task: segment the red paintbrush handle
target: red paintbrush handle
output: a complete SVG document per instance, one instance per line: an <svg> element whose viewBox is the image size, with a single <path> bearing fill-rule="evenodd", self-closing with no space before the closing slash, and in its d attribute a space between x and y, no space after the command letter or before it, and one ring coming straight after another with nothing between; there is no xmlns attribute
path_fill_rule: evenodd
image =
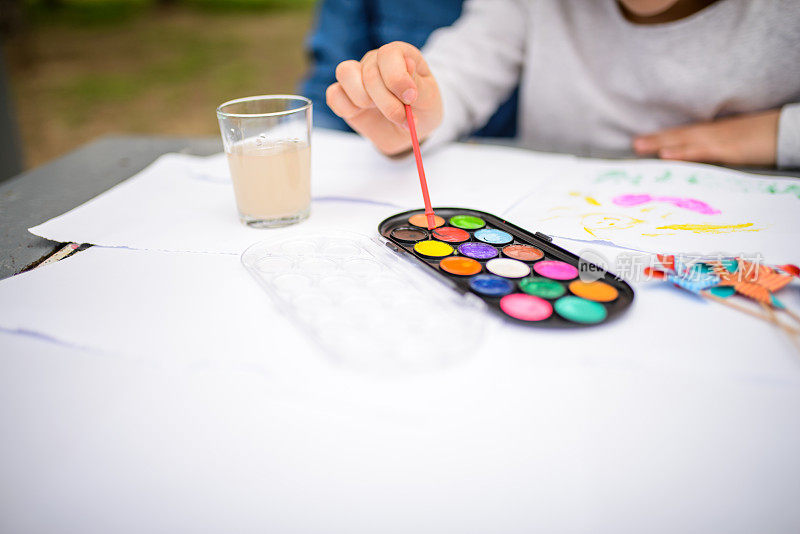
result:
<svg viewBox="0 0 800 534"><path fill-rule="evenodd" d="M418 171L427 221L429 231L436 227L434 213L431 204L425 175L422 160L421 153L411 107L405 104L405 108L408 125L412 141L412 147L414 154Z"/></svg>

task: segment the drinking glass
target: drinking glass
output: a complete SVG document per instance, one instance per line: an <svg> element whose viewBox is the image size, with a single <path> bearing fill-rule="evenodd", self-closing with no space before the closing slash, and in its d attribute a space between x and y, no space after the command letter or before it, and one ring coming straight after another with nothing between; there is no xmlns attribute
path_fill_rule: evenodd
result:
<svg viewBox="0 0 800 534"><path fill-rule="evenodd" d="M310 138L312 114L312 102L305 97L290 95L264 95L231 100L218 107L217 116L230 170L240 220L248 226L262 228L286 226L306 219L310 213Z"/></svg>

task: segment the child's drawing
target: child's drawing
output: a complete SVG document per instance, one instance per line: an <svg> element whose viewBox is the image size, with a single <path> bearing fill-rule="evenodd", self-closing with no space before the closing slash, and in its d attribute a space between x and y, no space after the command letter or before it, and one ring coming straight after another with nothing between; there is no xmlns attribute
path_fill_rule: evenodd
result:
<svg viewBox="0 0 800 534"><path fill-rule="evenodd" d="M610 213L590 213L582 216L581 223L585 231L594 237L596 237L608 230L617 230L634 228L637 225L645 223L644 220L625 215Z"/></svg>
<svg viewBox="0 0 800 534"><path fill-rule="evenodd" d="M592 238L614 241L616 234L623 230L627 233L636 233L640 236L652 238L661 236L676 235L682 232L688 232L696 234L723 234L739 232L758 232L765 228L748 221L742 222L729 220L722 211L713 207L708 203L698 199L664 195L640 194L627 194L611 196L610 201L601 202L602 194L598 193L587 194L571 190L568 194L571 199L580 201L564 206L557 206L548 210L546 215L540 221L549 221L555 219L573 220ZM603 208L608 211L591 211L583 202L595 207ZM651 203L660 203L660 205L641 206Z"/></svg>
<svg viewBox="0 0 800 534"><path fill-rule="evenodd" d="M705 202L691 198L685 198L670 196L656 196L648 194L626 194L614 198L613 203L619 206L635 206L652 202L662 202L669 203L677 207L703 214L714 215L722 212L713 208Z"/></svg>
<svg viewBox="0 0 800 534"><path fill-rule="evenodd" d="M608 241L623 246L652 252L763 252L779 242L787 243L785 250L796 249L796 240L789 239L800 227L800 181L746 176L739 172L698 165L670 164L659 162L632 162L615 164L579 163L574 174L559 177L544 194L533 195L506 214L508 219L552 235L576 239Z"/></svg>
<svg viewBox="0 0 800 534"><path fill-rule="evenodd" d="M757 232L763 229L754 227L753 223L743 223L741 224L724 225L704 224L679 224L656 227L659 229L688 231L696 233L701 233L718 234L735 232L739 231L752 232Z"/></svg>

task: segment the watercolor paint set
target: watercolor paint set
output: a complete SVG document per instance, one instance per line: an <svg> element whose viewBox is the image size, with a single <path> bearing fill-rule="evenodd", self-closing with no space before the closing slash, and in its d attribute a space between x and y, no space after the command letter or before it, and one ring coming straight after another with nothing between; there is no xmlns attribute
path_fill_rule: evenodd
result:
<svg viewBox="0 0 800 534"><path fill-rule="evenodd" d="M413 371L445 367L460 361L472 354L482 341L486 316L484 303L472 295L459 295L386 248L380 239L356 233L332 231L281 237L259 242L246 249L240 258L243 264L285 316L292 320L339 363L348 368L378 372Z"/></svg>
<svg viewBox="0 0 800 534"><path fill-rule="evenodd" d="M634 297L633 289L623 280L593 264L553 244L551 237L538 233L531 233L489 213L463 208L437 208L436 212L436 228L430 231L423 210L416 210L400 213L381 221L378 230L388 246L397 253L435 272L438 278L461 293L469 292L481 298L490 308L504 317L523 324L559 328L587 326L604 323L617 316L630 306ZM590 276L579 276L581 270Z"/></svg>

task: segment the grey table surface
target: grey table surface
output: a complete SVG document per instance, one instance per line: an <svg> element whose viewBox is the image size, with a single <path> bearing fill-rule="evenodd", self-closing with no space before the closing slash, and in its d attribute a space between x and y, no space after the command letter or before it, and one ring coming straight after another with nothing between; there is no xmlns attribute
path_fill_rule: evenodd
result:
<svg viewBox="0 0 800 534"><path fill-rule="evenodd" d="M49 163L25 172L0 184L0 279L9 277L54 252L61 245L34 235L27 230L87 201L139 172L161 155L170 152L179 152L200 155L208 155L222 150L221 141L217 138L187 138L123 136L101 138Z"/></svg>
<svg viewBox="0 0 800 534"><path fill-rule="evenodd" d="M136 136L113 136L101 138L43 166L27 171L0 184L0 279L14 275L57 250L62 245L31 234L28 229L74 208L139 172L161 155L171 151L199 155L208 155L222 150L221 142L217 137L199 138L187 138ZM800 177L800 170L794 171L767 169L746 169L761 174L777 174ZM496 140L487 142L508 144Z"/></svg>

